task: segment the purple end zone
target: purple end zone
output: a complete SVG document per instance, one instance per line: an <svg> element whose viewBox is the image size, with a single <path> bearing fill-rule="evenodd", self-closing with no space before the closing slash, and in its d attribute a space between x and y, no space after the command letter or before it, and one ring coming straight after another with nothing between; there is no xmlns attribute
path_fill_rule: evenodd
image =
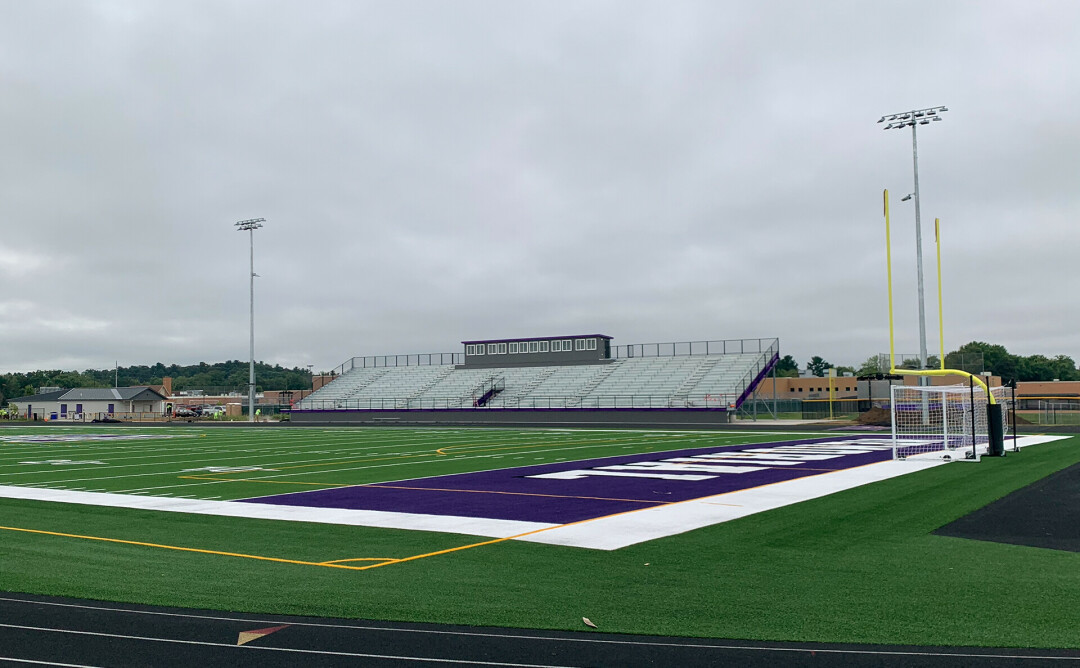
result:
<svg viewBox="0 0 1080 668"><path fill-rule="evenodd" d="M856 436L677 450L459 474L244 499L250 503L389 511L439 515L476 517L561 524L756 487L887 460L892 456L890 442L881 438ZM783 449L811 444L820 447L864 447L865 451L835 455L826 459L768 466L750 461L724 462L703 459L701 470L649 470L649 466L665 466L666 460L739 452L764 457L769 455L752 451L764 449L783 455ZM738 465L729 470L713 473L708 465ZM671 480L640 475L672 475ZM546 475L569 476L561 478L535 476ZM629 469L608 468L635 465Z"/></svg>

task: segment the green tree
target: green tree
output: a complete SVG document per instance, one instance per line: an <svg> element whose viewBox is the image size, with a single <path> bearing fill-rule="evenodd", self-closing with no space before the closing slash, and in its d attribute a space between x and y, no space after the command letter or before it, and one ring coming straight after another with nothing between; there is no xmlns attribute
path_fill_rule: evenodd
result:
<svg viewBox="0 0 1080 668"><path fill-rule="evenodd" d="M817 377L824 377L828 369L834 366L819 356L813 356L807 364L807 370L813 375Z"/></svg>
<svg viewBox="0 0 1080 668"><path fill-rule="evenodd" d="M798 377L799 368L797 363L791 355L786 355L777 363L776 370L777 377Z"/></svg>
<svg viewBox="0 0 1080 668"><path fill-rule="evenodd" d="M12 373L0 375L0 395L7 400L35 394L40 387L112 387L115 382L121 386L160 385L165 375L174 379L173 388L178 391L187 388L214 388L229 391L246 391L250 363L234 360L220 363L202 363L187 366L158 364L83 371L42 370L25 373ZM256 363L257 390L305 389L311 387L311 374L307 368L284 368L279 365Z"/></svg>
<svg viewBox="0 0 1080 668"><path fill-rule="evenodd" d="M1053 377L1063 381L1068 380L1080 380L1080 370L1072 358L1066 355L1056 355L1051 362L1051 367L1054 371Z"/></svg>
<svg viewBox="0 0 1080 668"><path fill-rule="evenodd" d="M883 368L881 361L878 355L873 355L863 362L856 372L856 376L868 376L887 372L888 368Z"/></svg>
<svg viewBox="0 0 1080 668"><path fill-rule="evenodd" d="M976 355L981 353L983 358L983 371L989 371L1000 376L1004 382L1015 380L1025 380L1020 375L1020 359L1015 355L1010 354L1003 345L990 344L983 342L974 341L963 345L954 352L966 355ZM973 369L963 369L975 373Z"/></svg>
<svg viewBox="0 0 1080 668"><path fill-rule="evenodd" d="M1020 380L1032 381L1075 380L1080 376L1077 371L1075 362L1069 356L1061 355L1051 358L1039 354L1019 358L1018 375Z"/></svg>

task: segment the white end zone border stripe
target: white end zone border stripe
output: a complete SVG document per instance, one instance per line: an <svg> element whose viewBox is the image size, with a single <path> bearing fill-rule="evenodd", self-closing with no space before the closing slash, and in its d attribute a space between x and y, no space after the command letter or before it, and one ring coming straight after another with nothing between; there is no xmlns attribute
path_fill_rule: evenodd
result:
<svg viewBox="0 0 1080 668"><path fill-rule="evenodd" d="M612 550L717 524L886 479L950 463L945 460L910 459L903 461L889 460L863 466L810 476L743 490L569 524L517 539L524 541L605 550ZM1065 436L1031 436L1018 438L1018 446L1023 447L1069 438Z"/></svg>
<svg viewBox="0 0 1080 668"><path fill-rule="evenodd" d="M163 497L156 497L24 487L0 486L0 498L24 499L145 510L249 518L415 530L475 535L497 538L504 538L560 525L554 524L456 516L431 515L382 511L303 507Z"/></svg>
<svg viewBox="0 0 1080 668"><path fill-rule="evenodd" d="M724 522L947 463L948 461L911 458L905 461L886 461L758 487L563 525L521 521L363 510L321 508L102 493L27 487L0 486L0 498L35 500L169 512L427 531L504 538L535 532L516 540L591 549L612 550ZM1069 436L1028 436L1018 439L1018 446L1023 447L1064 439Z"/></svg>

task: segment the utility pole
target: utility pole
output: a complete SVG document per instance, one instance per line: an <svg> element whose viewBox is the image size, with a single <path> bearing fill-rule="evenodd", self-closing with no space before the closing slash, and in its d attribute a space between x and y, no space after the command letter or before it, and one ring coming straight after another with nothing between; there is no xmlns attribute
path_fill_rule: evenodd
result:
<svg viewBox="0 0 1080 668"><path fill-rule="evenodd" d="M256 218L240 221L234 224L239 231L249 231L250 255L250 354L249 377L249 422L255 422L255 377L254 344L255 339L254 328L254 278L258 275L254 272L253 249L253 234L254 230L261 228L265 218Z"/></svg>
<svg viewBox="0 0 1080 668"><path fill-rule="evenodd" d="M924 371L927 367L927 353L922 248L920 195L918 169L917 136L917 125L926 125L934 121L942 121L940 113L949 111L945 106L916 110L883 116L877 123L888 122L884 130L901 129L910 126L912 133L914 176L914 191L916 222L917 268L918 288L918 304L920 336L920 366ZM920 384L925 385L929 384L929 377L921 376Z"/></svg>

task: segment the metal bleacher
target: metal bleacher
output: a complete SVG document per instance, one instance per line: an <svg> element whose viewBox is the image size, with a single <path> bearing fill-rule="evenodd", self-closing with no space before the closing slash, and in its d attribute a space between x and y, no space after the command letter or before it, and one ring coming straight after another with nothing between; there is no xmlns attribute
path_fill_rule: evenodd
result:
<svg viewBox="0 0 1080 668"><path fill-rule="evenodd" d="M633 354L597 364L480 368L465 369L455 364L421 362L397 366L362 366L348 369L294 406L299 410L563 408L731 408L738 405L779 356L776 339L713 342L721 352L693 353L664 355ZM420 360L420 356L406 356L406 360Z"/></svg>

